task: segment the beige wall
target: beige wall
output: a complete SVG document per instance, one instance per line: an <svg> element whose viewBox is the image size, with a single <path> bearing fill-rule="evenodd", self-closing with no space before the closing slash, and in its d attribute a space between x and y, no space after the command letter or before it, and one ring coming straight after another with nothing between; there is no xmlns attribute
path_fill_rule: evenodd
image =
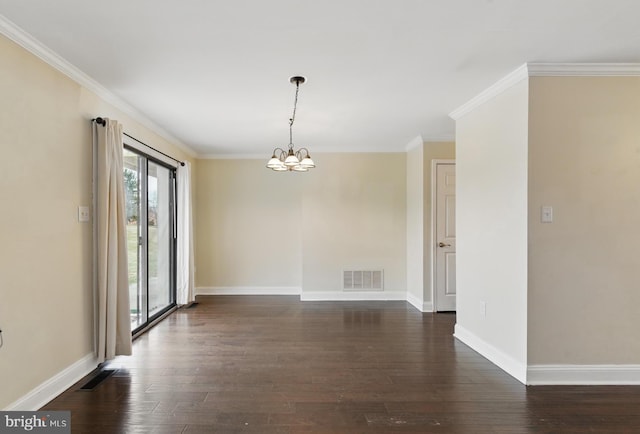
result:
<svg viewBox="0 0 640 434"><path fill-rule="evenodd" d="M302 224L301 215L301 200L309 173L278 173L265 168L266 160L199 160L196 178L197 191L195 200L198 240L196 247L196 285L201 293L213 288L252 288L272 293L274 288L300 288L302 280L301 241Z"/></svg>
<svg viewBox="0 0 640 434"><path fill-rule="evenodd" d="M303 196L302 252L303 272L303 293L316 292L342 292L342 270L351 267L357 269L384 268L385 292L406 292L406 162L404 153L382 153L360 154L342 153L338 154L313 154L318 168L309 173Z"/></svg>
<svg viewBox="0 0 640 434"><path fill-rule="evenodd" d="M263 160L200 160L198 164L196 204L197 231L199 240L196 253L196 284L199 292L234 291L270 292L284 288L296 288L304 292L342 292L341 273L344 267L383 267L388 290L406 291L406 234L405 167L404 154L346 154L313 154L318 168L306 173L278 173L265 169Z"/></svg>
<svg viewBox="0 0 640 434"><path fill-rule="evenodd" d="M0 221L0 327L3 331L4 345L0 350L0 408L5 408L28 393L34 388L93 351L91 266L92 260L91 224L77 222L77 206L91 204L91 118L98 116L112 117L122 122L127 132L180 158L186 155L70 79L4 37L0 36L0 145L5 163L0 173L0 200L3 204Z"/></svg>
<svg viewBox="0 0 640 434"><path fill-rule="evenodd" d="M429 232L429 227L425 225L424 208L424 201L425 197L424 192L425 184L424 175L424 146L421 136L411 143L412 147L407 151L406 156L407 207L406 214L407 236L407 299L420 310L424 309L424 301L425 283L424 279L425 251L424 234Z"/></svg>
<svg viewBox="0 0 640 434"><path fill-rule="evenodd" d="M423 269L424 275L423 279L424 283L424 302L427 304L433 304L433 257L435 250L432 240L432 160L443 159L455 159L455 142L424 142L423 160L424 175L423 200L424 208L423 215L424 221L423 225L424 229L423 244L424 242L424 265Z"/></svg>
<svg viewBox="0 0 640 434"><path fill-rule="evenodd" d="M640 230L640 77L535 77L530 80L529 199L529 364L638 364L640 360L640 289ZM554 223L540 224L541 205L553 205Z"/></svg>
<svg viewBox="0 0 640 434"><path fill-rule="evenodd" d="M499 363L512 358L519 364L525 362L535 381L566 381L576 375L586 379L579 366L636 366L640 358L639 328L640 276L637 271L640 257L640 235L637 228L640 217L640 126L640 77L534 77L523 81L476 108L457 121L458 265L458 324L455 331L490 353L492 361ZM553 206L553 223L541 223L541 206ZM487 302L487 316L483 317L477 305L481 301ZM569 367L570 373L559 368L546 376L542 370L555 367ZM614 375L615 368L603 375Z"/></svg>
<svg viewBox="0 0 640 434"><path fill-rule="evenodd" d="M522 381L526 379L527 343L527 172L528 80L523 80L456 120L456 153L457 315L456 335L484 354L490 352L490 358L504 369ZM482 303L486 303L486 315L483 315Z"/></svg>

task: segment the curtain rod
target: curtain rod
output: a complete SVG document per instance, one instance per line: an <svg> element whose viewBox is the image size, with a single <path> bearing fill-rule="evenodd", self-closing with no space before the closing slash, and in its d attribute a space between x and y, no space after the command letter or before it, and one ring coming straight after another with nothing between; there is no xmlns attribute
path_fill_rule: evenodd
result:
<svg viewBox="0 0 640 434"><path fill-rule="evenodd" d="M173 160L180 164L181 166L185 166L185 163L163 152L158 150L151 146L143 142L128 134L123 132L123 134L131 139L132 139L153 150L163 155L164 156ZM100 117L91 120L93 121L100 125L105 126L106 126L106 120Z"/></svg>

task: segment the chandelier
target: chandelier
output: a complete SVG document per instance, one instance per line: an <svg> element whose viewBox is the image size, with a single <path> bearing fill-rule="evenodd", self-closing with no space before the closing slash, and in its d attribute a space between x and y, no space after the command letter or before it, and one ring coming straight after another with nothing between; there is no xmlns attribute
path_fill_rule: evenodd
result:
<svg viewBox="0 0 640 434"><path fill-rule="evenodd" d="M305 148L301 148L295 151L292 138L292 129L295 119L299 90L299 86L306 81L305 77L299 76L290 77L290 82L296 85L295 97L292 117L289 120L289 139L288 151L279 147L275 148L270 159L267 164L266 167L276 171L288 171L305 172L316 166L310 156L309 151Z"/></svg>

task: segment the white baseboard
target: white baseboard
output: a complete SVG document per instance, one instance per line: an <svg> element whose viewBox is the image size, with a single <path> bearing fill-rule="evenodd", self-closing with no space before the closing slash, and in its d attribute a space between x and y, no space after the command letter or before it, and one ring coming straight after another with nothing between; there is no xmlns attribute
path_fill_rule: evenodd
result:
<svg viewBox="0 0 640 434"><path fill-rule="evenodd" d="M300 295L301 291L301 287L197 287L195 290L195 295Z"/></svg>
<svg viewBox="0 0 640 434"><path fill-rule="evenodd" d="M640 385L640 365L530 365L527 370L527 385Z"/></svg>
<svg viewBox="0 0 640 434"><path fill-rule="evenodd" d="M197 287L194 295L299 295L301 301L407 301L407 295L405 291L320 291L302 292L301 287ZM432 303L421 303L417 305L410 303L423 312L431 311L432 307Z"/></svg>
<svg viewBox="0 0 640 434"><path fill-rule="evenodd" d="M8 411L36 411L66 390L80 379L98 367L98 362L95 354L91 353L85 356L35 388L24 396L12 403L3 410Z"/></svg>
<svg viewBox="0 0 640 434"><path fill-rule="evenodd" d="M517 360L488 343L458 324L455 325L454 337L480 354L522 383L527 385L527 368L526 364Z"/></svg>
<svg viewBox="0 0 640 434"><path fill-rule="evenodd" d="M420 311L424 313L425 312L433 312L433 302L425 302L421 299L411 294L407 293L406 297L406 301L408 302Z"/></svg>
<svg viewBox="0 0 640 434"><path fill-rule="evenodd" d="M301 301L392 301L407 301L407 295L405 291L309 291L307 292L303 292L300 296Z"/></svg>
<svg viewBox="0 0 640 434"><path fill-rule="evenodd" d="M420 298L412 294L408 293L406 295L406 301L422 312L423 310L423 300Z"/></svg>

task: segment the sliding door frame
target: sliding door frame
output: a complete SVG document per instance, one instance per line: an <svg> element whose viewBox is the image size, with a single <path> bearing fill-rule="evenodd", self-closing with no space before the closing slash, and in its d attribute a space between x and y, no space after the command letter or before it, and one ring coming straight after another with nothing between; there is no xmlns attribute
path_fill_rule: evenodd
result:
<svg viewBox="0 0 640 434"><path fill-rule="evenodd" d="M140 177L139 186L139 224L140 230L138 242L138 248L140 252L138 271L139 286L142 293L140 307L143 311L144 321L131 331L134 338L138 336L161 320L177 308L176 301L176 276L177 258L176 251L177 245L176 220L177 214L176 167L151 155L139 146L133 145L126 139L124 145L125 150L137 154L139 163L138 172ZM149 317L149 268L149 194L148 183L150 162L169 171L169 183L166 187L169 193L168 225L169 229L169 304Z"/></svg>

